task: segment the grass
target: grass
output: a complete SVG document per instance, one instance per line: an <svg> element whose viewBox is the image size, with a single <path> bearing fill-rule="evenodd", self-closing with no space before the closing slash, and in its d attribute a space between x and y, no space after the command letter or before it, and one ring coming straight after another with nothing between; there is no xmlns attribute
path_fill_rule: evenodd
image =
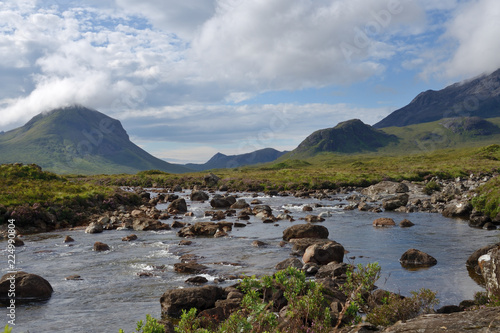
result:
<svg viewBox="0 0 500 333"><path fill-rule="evenodd" d="M55 229L57 221L61 226L72 226L84 221L89 214L97 213L103 210L116 208L120 204L128 204L137 205L142 202L136 194L124 192L114 186L105 186L90 182L85 179L74 177L63 177L43 170L37 165L8 164L0 166L0 224L11 218L15 219L17 227L32 227L40 221L48 225L48 229Z"/></svg>

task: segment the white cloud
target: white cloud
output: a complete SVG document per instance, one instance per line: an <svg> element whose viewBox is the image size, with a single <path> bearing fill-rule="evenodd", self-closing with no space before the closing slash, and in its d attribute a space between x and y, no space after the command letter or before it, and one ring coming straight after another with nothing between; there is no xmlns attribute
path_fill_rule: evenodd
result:
<svg viewBox="0 0 500 333"><path fill-rule="evenodd" d="M477 0L466 4L460 7L455 17L449 26L446 36L458 42L458 46L451 59L447 64L445 68L445 74L449 77L471 77L486 72L492 72L500 67L500 40L499 36L500 30L500 2L496 0Z"/></svg>
<svg viewBox="0 0 500 333"><path fill-rule="evenodd" d="M390 58L394 52L389 40L381 36L389 31L393 35L403 26L420 20L421 10L411 1L397 1L398 6L393 6L394 1L381 0L369 1L360 0L342 1L299 1L276 0L272 1L220 1L215 15L204 24L199 34L193 41L187 64L195 71L203 71L204 76L194 76L194 80L204 81L211 80L227 82L235 89L264 91L278 89L298 89L306 87L353 83L382 72L384 68L377 60Z"/></svg>

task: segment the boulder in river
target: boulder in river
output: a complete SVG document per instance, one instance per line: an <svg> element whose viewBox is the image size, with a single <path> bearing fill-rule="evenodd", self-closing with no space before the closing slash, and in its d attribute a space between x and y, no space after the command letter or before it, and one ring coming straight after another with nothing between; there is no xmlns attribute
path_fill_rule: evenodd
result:
<svg viewBox="0 0 500 333"><path fill-rule="evenodd" d="M95 242L93 248L93 250L97 252L104 251L109 251L110 249L110 248L107 244L100 242Z"/></svg>
<svg viewBox="0 0 500 333"><path fill-rule="evenodd" d="M176 199L171 202L168 208L168 212L175 213L185 213L188 211L186 202L184 198L178 198L180 199Z"/></svg>
<svg viewBox="0 0 500 333"><path fill-rule="evenodd" d="M188 226L181 229L177 234L179 237L194 236L214 236L219 228L220 227L217 223L211 222L198 222L193 225Z"/></svg>
<svg viewBox="0 0 500 333"><path fill-rule="evenodd" d="M400 227L402 228L406 228L414 226L415 224L407 219L403 219L399 224Z"/></svg>
<svg viewBox="0 0 500 333"><path fill-rule="evenodd" d="M343 246L336 242L332 241L325 244L315 244L308 247L305 251L303 258L303 262L306 263L312 262L321 265L325 265L331 262L342 263L345 250Z"/></svg>
<svg viewBox="0 0 500 333"><path fill-rule="evenodd" d="M250 206L245 200L246 199L239 199L229 207L232 209L242 209L246 208Z"/></svg>
<svg viewBox="0 0 500 333"><path fill-rule="evenodd" d="M174 289L165 292L160 299L162 311L162 315L174 317L180 317L182 310L188 311L192 308L195 308L200 311L214 307L217 300L224 298L224 290L220 287L209 285L210 286L196 287L192 288Z"/></svg>
<svg viewBox="0 0 500 333"><path fill-rule="evenodd" d="M190 199L192 201L205 201L209 199L209 195L205 192L200 190L196 190L191 192Z"/></svg>
<svg viewBox="0 0 500 333"><path fill-rule="evenodd" d="M321 222L325 221L325 219L321 217L314 215L308 215L305 217L305 221L310 223Z"/></svg>
<svg viewBox="0 0 500 333"><path fill-rule="evenodd" d="M10 303L9 290L15 290L15 295L16 301L37 301L50 299L53 289L49 282L41 276L21 271L14 273L8 273L2 276L0 280L0 301L6 301Z"/></svg>
<svg viewBox="0 0 500 333"><path fill-rule="evenodd" d="M373 221L373 226L378 227L386 227L395 226L396 224L392 218L379 218Z"/></svg>
<svg viewBox="0 0 500 333"><path fill-rule="evenodd" d="M188 261L190 262L182 263L175 263L174 266L174 270L179 273L192 274L201 274L206 273L208 267L204 265L198 263L194 261Z"/></svg>
<svg viewBox="0 0 500 333"><path fill-rule="evenodd" d="M437 260L433 257L426 253L416 249L410 249L404 253L400 258L400 262L403 267L411 268L424 267L428 267L433 266L437 264Z"/></svg>
<svg viewBox="0 0 500 333"><path fill-rule="evenodd" d="M327 239L329 235L329 232L327 228L323 226L314 224L299 224L291 226L283 231L283 239L287 241L291 239L298 238L314 238Z"/></svg>

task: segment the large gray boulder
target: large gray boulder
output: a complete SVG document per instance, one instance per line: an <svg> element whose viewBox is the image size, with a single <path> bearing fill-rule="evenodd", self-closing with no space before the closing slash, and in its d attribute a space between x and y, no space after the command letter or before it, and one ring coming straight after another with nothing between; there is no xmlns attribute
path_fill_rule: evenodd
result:
<svg viewBox="0 0 500 333"><path fill-rule="evenodd" d="M199 287L179 289L173 289L164 293L160 299L162 315L173 317L180 317L183 309L187 311L193 308L197 308L198 312L206 309L213 308L217 300L223 299L224 291L222 288L215 286L202 286L204 287Z"/></svg>

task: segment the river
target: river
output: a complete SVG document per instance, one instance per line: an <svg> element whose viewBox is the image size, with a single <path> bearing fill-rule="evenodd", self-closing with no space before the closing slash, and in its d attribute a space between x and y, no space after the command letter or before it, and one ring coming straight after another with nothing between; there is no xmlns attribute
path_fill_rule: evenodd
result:
<svg viewBox="0 0 500 333"><path fill-rule="evenodd" d="M312 212L302 212L303 205L322 205L314 209L313 214L329 211L333 214L320 224L329 229L330 238L342 244L348 252L344 261L358 263L378 262L382 268L382 277L376 284L381 288L407 295L410 291L427 288L437 291L442 305L456 304L465 299L471 299L476 291L483 290L469 276L464 263L471 253L482 246L500 241L499 232L469 228L466 221L446 218L438 214L420 213L376 213L344 210L341 206L345 201L259 196L262 202L272 207L275 216L287 209L296 222L282 221L275 224L266 224L252 216L247 227L233 229L226 238L196 238L190 246L178 246L180 238L176 236L176 230L159 232L147 231L105 231L100 234L85 234L84 229L23 236L25 246L17 248L17 269L40 275L49 281L55 290L51 299L42 303L22 305L17 307L15 332L45 333L49 332L116 333L121 327L127 333L135 331L135 323L147 314L160 318L160 297L167 289L190 286L183 281L192 276L174 273L173 266L182 254L192 254L200 257L199 262L209 267L213 272L205 276L212 283L221 277L233 274L259 275L274 272L275 264L290 257L291 246L279 247L283 230L294 224L305 223L298 219ZM428 269L410 271L400 267L399 258L409 248L416 248L435 257L439 264ZM379 217L392 217L397 223L405 218L416 224L410 228L373 228L372 221ZM178 194L186 198L190 211L211 210L209 204L190 202L188 192ZM112 250L105 252L93 252L92 247L97 240L108 244ZM182 217L184 222L210 221L209 217ZM120 239L134 232L138 237L137 241L125 242ZM265 241L269 246L256 248L251 245L253 240ZM6 251L3 254L2 274L8 272ZM62 243L66 234L75 239L75 243ZM65 280L70 275L80 275L83 280ZM234 285L235 281L218 282L222 286ZM239 196L249 202L253 199L250 194ZM158 209L167 209L167 204L159 204ZM138 275L145 272L153 276L146 277ZM235 217L228 217L225 221L236 221ZM5 241L0 248L7 248Z"/></svg>

